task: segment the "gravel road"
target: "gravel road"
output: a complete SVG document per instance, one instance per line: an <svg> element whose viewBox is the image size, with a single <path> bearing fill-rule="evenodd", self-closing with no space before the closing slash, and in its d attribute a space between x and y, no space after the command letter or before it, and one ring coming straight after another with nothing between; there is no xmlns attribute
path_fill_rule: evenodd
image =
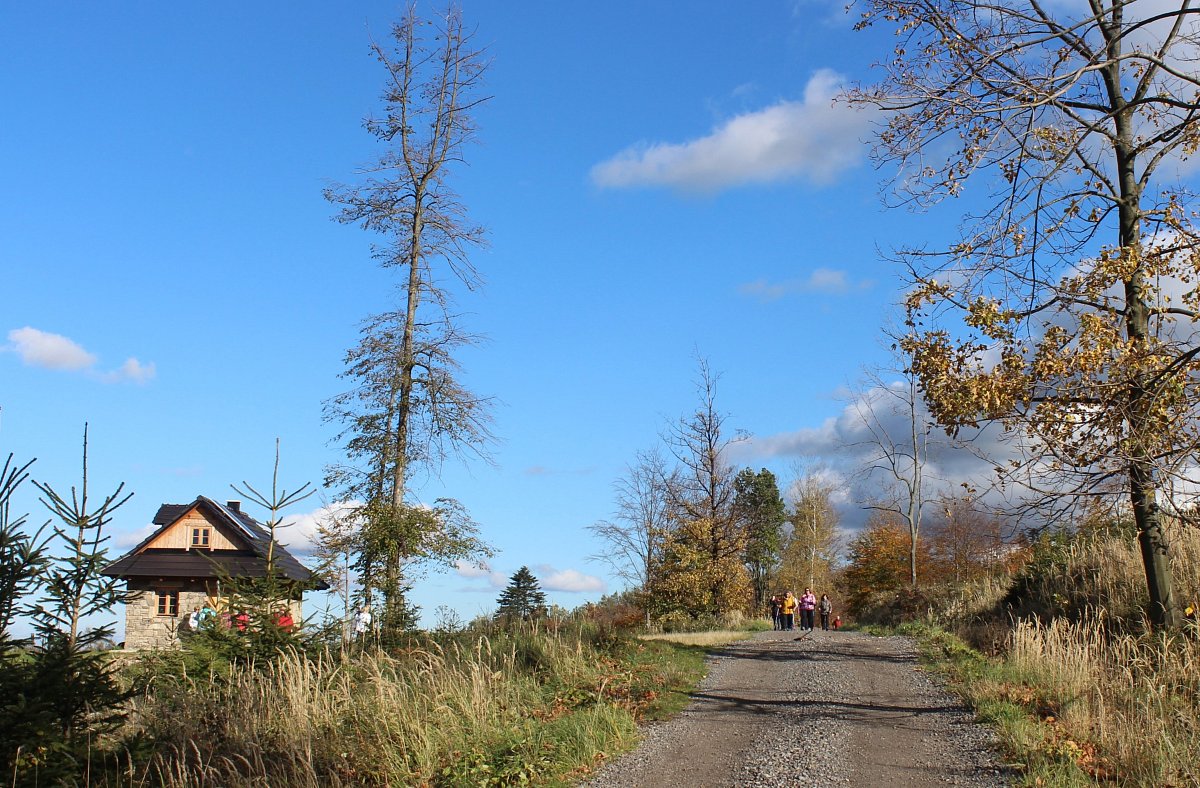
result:
<svg viewBox="0 0 1200 788"><path fill-rule="evenodd" d="M698 687L688 708L677 718L645 728L642 746L599 769L585 785L589 788L699 788L703 786L849 786L897 788L952 785L979 788L1009 785L1010 777L994 754L993 733L973 721L973 715L918 667L914 643L905 637L881 638L845 631L803 633L798 631L760 633L752 639L721 648L710 658L708 674Z"/></svg>

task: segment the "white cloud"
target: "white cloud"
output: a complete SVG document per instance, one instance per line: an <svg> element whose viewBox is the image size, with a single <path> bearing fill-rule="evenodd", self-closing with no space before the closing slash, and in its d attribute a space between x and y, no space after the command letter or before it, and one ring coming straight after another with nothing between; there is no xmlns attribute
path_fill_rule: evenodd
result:
<svg viewBox="0 0 1200 788"><path fill-rule="evenodd" d="M867 136L873 112L833 102L843 83L841 75L822 68L808 81L802 101L783 101L761 110L735 116L706 136L683 143L659 143L636 145L593 167L591 176L594 183L607 189L641 186L665 186L686 192L713 192L733 186L800 178L815 184L829 184L842 172L857 165L865 149L862 140Z"/></svg>
<svg viewBox="0 0 1200 788"><path fill-rule="evenodd" d="M459 576L470 579L485 579L488 587L469 587L462 590L468 591L490 591L505 588L509 579L501 573L493 570L487 562L474 563L461 559L456 562L455 571Z"/></svg>
<svg viewBox="0 0 1200 788"><path fill-rule="evenodd" d="M126 550L135 546L148 537L161 526L149 523L135 531L115 534L113 541L114 546L120 550ZM115 560L111 556L109 560Z"/></svg>
<svg viewBox="0 0 1200 788"><path fill-rule="evenodd" d="M834 486L834 502L840 511L842 528L853 530L862 526L869 512L863 507L871 502L891 497L891 481L885 472L864 473L864 469L878 464L877 434L890 436L897 446L902 446L911 431L909 417L903 407L898 407L897 388L876 387L865 391L849 401L838 416L827 420L818 427L753 438L737 446L737 458L744 463L771 458L791 458L819 464L822 480ZM936 496L939 491L959 492L963 482L982 492L992 487L994 463L1003 463L1019 453L1019 448L1004 438L997 424L972 434L966 429L959 435L963 442L951 442L936 425L930 432L924 469L927 496ZM873 406L875 423L870 425L863 417ZM922 403L918 416L928 423L929 416Z"/></svg>
<svg viewBox="0 0 1200 788"><path fill-rule="evenodd" d="M127 381L143 384L155 377L156 369L153 363L144 364L134 357L130 357L117 369L105 372L96 370L98 357L67 337L27 326L22 328L10 330L7 336L10 344L0 349L17 354L25 365L54 370L81 372L95 379L108 383Z"/></svg>
<svg viewBox="0 0 1200 788"><path fill-rule="evenodd" d="M338 502L322 506L308 513L284 515L276 531L276 540L290 552L300 556L311 555L315 549L319 529L333 518L346 516L361 507L361 503L354 501ZM256 516L262 523L264 518Z"/></svg>
<svg viewBox="0 0 1200 788"><path fill-rule="evenodd" d="M584 574L574 569L557 570L553 567L548 565L537 566L539 583L544 590L573 593L604 592L605 584L603 580L597 577Z"/></svg>
<svg viewBox="0 0 1200 788"><path fill-rule="evenodd" d="M88 369L96 363L97 358L75 342L64 336L43 331L28 326L8 332L8 339L12 343L8 349L18 354L25 365L60 370L75 370Z"/></svg>
<svg viewBox="0 0 1200 788"><path fill-rule="evenodd" d="M812 271L807 278L775 283L762 279L740 285L738 289L741 294L756 298L764 302L773 301L793 293L814 293L832 295L842 295L871 288L876 283L872 280L851 281L846 271L826 268L819 268Z"/></svg>
<svg viewBox="0 0 1200 788"><path fill-rule="evenodd" d="M135 357L130 357L124 363L117 372L121 378L139 383L144 383L156 376L156 367L154 363L142 364Z"/></svg>

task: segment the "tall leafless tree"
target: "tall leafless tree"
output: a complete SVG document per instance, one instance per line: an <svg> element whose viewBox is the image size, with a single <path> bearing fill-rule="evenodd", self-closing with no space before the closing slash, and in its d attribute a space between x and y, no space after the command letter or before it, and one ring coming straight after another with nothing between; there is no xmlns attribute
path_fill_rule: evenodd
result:
<svg viewBox="0 0 1200 788"><path fill-rule="evenodd" d="M856 447L865 459L862 473L880 493L868 504L868 508L893 514L907 525L909 537L909 579L912 586L918 585L919 544L924 506L930 495L927 471L931 433L934 426L923 407L916 374L906 370L898 380L890 381L877 372L868 372L868 388L854 400L852 407L865 436Z"/></svg>
<svg viewBox="0 0 1200 788"><path fill-rule="evenodd" d="M416 469L435 470L448 452L485 454L491 438L488 401L463 386L453 352L477 338L461 331L451 310L452 294L440 280L446 271L469 290L481 284L469 252L484 242L483 229L471 223L448 179L454 164L460 163L476 132L471 112L486 99L480 88L487 63L483 51L474 48L459 9L451 7L435 24L420 19L411 5L386 44L373 43L370 49L387 74L382 115L366 119L364 126L385 148L358 184L327 189L326 198L342 207L336 219L380 234L383 240L373 247L374 256L384 268L400 270L399 307L366 320L359 344L347 353L345 377L354 383L353 389L327 402L326 418L340 423L349 463L332 468L326 481L348 499L364 500L362 527L372 529L361 560L383 564L365 568L367 576L378 577L385 602L384 625L401 614L406 568L416 561L449 561L464 555L487 554L471 522L457 505L417 509L409 499L409 484ZM440 521L437 511L455 520Z"/></svg>

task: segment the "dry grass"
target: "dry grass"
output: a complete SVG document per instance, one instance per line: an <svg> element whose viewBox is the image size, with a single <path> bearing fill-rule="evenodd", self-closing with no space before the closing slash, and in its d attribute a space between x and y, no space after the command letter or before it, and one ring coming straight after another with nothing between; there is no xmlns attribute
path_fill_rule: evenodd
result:
<svg viewBox="0 0 1200 788"><path fill-rule="evenodd" d="M545 634L511 639L501 649L483 637L470 646L416 649L396 656L368 651L349 659L333 654L314 661L300 656L284 657L265 671L239 670L226 680L205 680L157 689L143 699L137 711L141 729L156 745L145 774L150 783L171 786L228 785L487 785L518 784L568 772L590 762L597 752L628 745L636 734L632 715L618 704L604 703L605 676L596 654L580 642Z"/></svg>
<svg viewBox="0 0 1200 788"><path fill-rule="evenodd" d="M661 633L641 635L639 639L665 641L689 646L708 647L718 646L752 637L755 633L742 630L721 630L723 631Z"/></svg>
<svg viewBox="0 0 1200 788"><path fill-rule="evenodd" d="M1200 779L1200 639L1194 624L1172 635L1151 634L1142 613L1147 599L1141 556L1136 544L1120 539L1081 539L1063 548L1058 557L1019 580L1013 590L989 586L965 590L934 617L948 622L986 652L989 648L978 635L1004 626L1003 657L969 681L968 691L978 705L999 704L1022 709L1037 723L1032 729L1023 723L1010 728L1009 743L1029 764L1070 763L1085 782L1156 786L1200 786ZM1195 604L1200 597L1200 531L1176 528L1172 535L1174 589L1181 604ZM1028 775L1028 784L1050 779L1045 773Z"/></svg>
<svg viewBox="0 0 1200 788"><path fill-rule="evenodd" d="M1046 625L1023 623L1014 628L1007 666L1022 685L1037 689L1036 710L1050 729L1050 742L1078 749L1077 761L1096 778L1117 778L1134 785L1200 785L1200 767L1194 755L1200 751L1200 648L1195 636L1177 635L1168 637L1113 634L1101 619L1077 622L1057 621Z"/></svg>

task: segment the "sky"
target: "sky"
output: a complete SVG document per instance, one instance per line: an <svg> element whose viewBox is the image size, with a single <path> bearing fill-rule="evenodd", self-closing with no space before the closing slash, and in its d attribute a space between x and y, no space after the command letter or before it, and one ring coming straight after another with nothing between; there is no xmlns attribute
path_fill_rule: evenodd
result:
<svg viewBox="0 0 1200 788"><path fill-rule="evenodd" d="M613 515L613 484L640 451L657 445L665 428L695 408L698 358L718 374L717 403L729 428L750 434L733 458L740 466L769 468L784 480L797 463L826 464L847 430L847 398L867 368L889 362L880 327L893 319L902 284L884 252L946 233L944 219L883 207L880 173L867 159L874 117L833 100L889 51L889 34L854 31L841 2L674 3L615 0L606 3L464 2L464 16L490 57L477 140L449 180L490 242L472 258L487 285L458 299L465 326L488 340L460 354L468 385L494 400L494 463L448 461L439 475L416 480L421 501L449 495L465 505L496 552L486 567L427 574L411 592L426 624L443 604L465 619L492 611L499 591L520 566L530 567L553 603L572 608L622 588L601 562L587 526ZM138 542L160 504L241 497L230 484L269 488L278 440L280 485L318 490L298 506L280 539L303 558L312 524L331 498L320 486L324 467L342 457L321 405L348 385L338 374L363 318L394 303L396 278L370 260L371 233L336 223L322 189L346 181L381 152L361 123L377 106L384 75L367 50L402 13L398 3L292 1L251 3L11 3L0 14L0 172L0 455L32 460L32 477L64 492L79 483L82 429L89 424L89 492L101 496L122 483L134 494L112 524L114 558ZM38 524L48 516L28 484L12 506ZM848 527L861 507L847 494Z"/></svg>

